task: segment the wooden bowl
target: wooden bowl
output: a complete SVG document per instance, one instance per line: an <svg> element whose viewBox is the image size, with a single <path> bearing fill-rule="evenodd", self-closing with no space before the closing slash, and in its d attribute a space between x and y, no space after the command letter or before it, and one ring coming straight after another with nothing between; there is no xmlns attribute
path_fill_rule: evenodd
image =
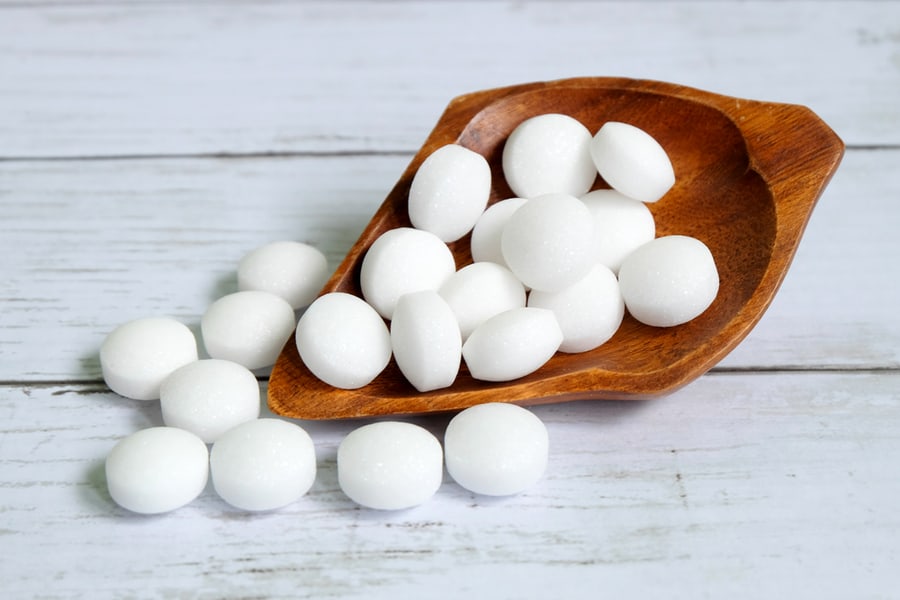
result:
<svg viewBox="0 0 900 600"><path fill-rule="evenodd" d="M519 85L473 93L455 98L321 293L340 291L360 296L359 269L366 250L383 231L408 225L407 194L415 172L426 157L445 144L458 143L486 156L493 173L492 203L513 195L502 177L501 158L504 141L520 121L545 113L564 113L579 120L595 133L605 121L623 121L640 127L656 138L671 156L677 183L660 201L649 205L657 223L657 235L686 234L704 241L712 251L720 273L721 286L713 305L692 322L668 329L645 326L627 315L615 337L595 350L578 354L557 353L547 364L529 376L502 384L475 381L463 366L453 387L421 394L406 381L393 361L373 383L356 390L336 389L318 380L302 363L293 338L288 341L271 373L267 400L272 411L288 418L329 419L455 411L475 404L496 401L531 404L590 399L645 399L665 395L701 376L728 354L749 332L769 306L788 269L814 205L841 161L844 145L834 132L810 110L802 106L737 99L664 82L615 78L582 78ZM471 262L468 236L450 245L459 268ZM596 187L608 187L599 177Z"/></svg>

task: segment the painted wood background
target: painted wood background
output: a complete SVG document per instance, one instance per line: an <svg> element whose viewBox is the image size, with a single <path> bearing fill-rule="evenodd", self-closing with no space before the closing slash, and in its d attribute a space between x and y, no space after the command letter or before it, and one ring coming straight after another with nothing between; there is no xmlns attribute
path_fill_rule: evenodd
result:
<svg viewBox="0 0 900 600"><path fill-rule="evenodd" d="M68 1L0 1L0 579L9 598L342 598L447 597L893 598L900 587L900 316L900 244L895 234L900 216L900 2L675 2L146 2ZM125 320L153 314L171 314L195 328L207 304L236 287L234 268L241 255L264 242L294 238L320 246L336 266L451 98L462 93L516 83L586 75L625 76L671 81L734 96L809 105L848 143L844 162L817 206L790 273L770 310L749 337L711 373L670 397L647 403L598 402L538 407L551 435L551 468L538 486L519 496L495 500L469 494L448 479L430 503L394 514L359 509L336 485L336 445L358 422L304 422L320 453L318 482L303 500L272 514L249 515L228 507L209 489L193 504L165 516L141 518L116 507L106 491L102 460L118 438L161 421L158 404L126 401L105 389L96 352L106 333ZM415 420L440 435L448 416Z"/></svg>

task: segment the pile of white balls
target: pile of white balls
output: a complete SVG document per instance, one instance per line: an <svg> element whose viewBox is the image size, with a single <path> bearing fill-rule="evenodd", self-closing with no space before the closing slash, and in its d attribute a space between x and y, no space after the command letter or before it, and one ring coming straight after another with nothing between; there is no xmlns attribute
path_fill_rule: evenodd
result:
<svg viewBox="0 0 900 600"><path fill-rule="evenodd" d="M197 339L187 326L169 317L142 318L120 325L105 338L99 353L104 379L113 391L131 399L160 402L163 425L138 431L117 442L106 458L107 487L114 502L133 512L151 515L171 511L190 503L202 493L211 478L215 492L232 507L247 511L272 511L297 501L311 489L318 469L314 441L300 425L287 420L260 417L260 385L253 370L271 366L296 325L295 311L310 304L328 276L324 254L310 246L296 242L276 242L253 251L238 267L239 291L215 301L202 317L201 332L208 358L199 359ZM548 453L548 434L542 422L531 412L511 404L481 405L455 415L447 429L443 446L433 434L419 425L395 421L378 422L355 429L340 444L337 458L340 487L357 504L376 509L402 509L419 505L435 494L443 481L445 448L447 472L463 487L478 494L501 495L520 493L535 483L545 471Z"/></svg>
<svg viewBox="0 0 900 600"><path fill-rule="evenodd" d="M409 383L422 393L454 385L463 361L474 379L489 381L515 380L539 369L557 352L575 353L595 349L613 337L628 310L639 322L664 328L687 322L705 311L716 296L719 280L713 257L703 242L686 236L655 237L655 222L646 204L661 199L676 181L670 160L661 146L646 132L625 123L606 122L595 135L572 117L547 113L524 121L510 135L503 150L503 174L515 196L487 206L492 185L490 168L483 156L454 143L440 148L423 161L410 186L408 205L411 226L388 230L371 244L360 267L361 298L347 293L317 294L329 276L323 253L300 242L275 242L251 252L238 265L239 291L216 300L201 318L201 335L209 359L199 359L196 338L187 326L170 318L149 317L126 323L109 334L99 352L104 379L113 391L128 398L160 401L164 425L136 432L114 445L106 460L107 487L114 501L133 512L153 514L174 510L196 499L211 478L216 493L232 506L249 511L275 510L301 498L315 482L317 463L314 442L301 426L286 420L260 417L260 389L254 370L270 367L293 332L301 359L314 375L336 388L358 389L374 380L393 358ZM428 500L442 484L444 468L457 484L480 495L519 494L539 480L547 466L548 436L544 424L529 410L507 403L488 403L465 409L449 421L442 444L430 431L408 422L382 421L359 427L344 438L337 452L338 481L345 495L360 505L377 509L407 509ZM448 244L470 234L473 263L458 269ZM613 188L592 191L598 174Z"/></svg>
<svg viewBox="0 0 900 600"><path fill-rule="evenodd" d="M675 183L673 166L662 146L645 131L624 122L606 122L594 135L578 120L562 114L544 114L524 120L507 138L502 155L502 173L515 196L487 206L492 187L490 167L483 156L456 143L440 147L424 160L410 184L408 210L411 226L387 230L370 245L361 264L360 279L361 298L345 293L326 293L315 300L297 324L296 342L301 359L315 376L336 388L355 389L373 382L393 357L404 376L419 393L453 386L463 362L474 379L494 382L514 380L540 369L556 352L575 353L596 349L611 339L622 323L626 310L638 321L654 327L670 327L688 322L706 311L718 293L719 279L713 255L702 241L681 234L656 238L656 225L647 204L661 200ZM473 263L458 269L448 244L469 235ZM611 188L591 191L599 174Z"/></svg>
<svg viewBox="0 0 900 600"><path fill-rule="evenodd" d="M285 240L265 245L246 255L237 266L238 292L219 298L208 307L201 320L201 334L208 358L200 359L195 335L185 324L168 317L145 317L120 325L107 336L100 348L100 362L104 380L113 392L134 400L159 401L164 426L143 429L117 442L106 459L107 486L114 502L134 512L152 514L174 510L194 500L205 489L210 475L216 492L229 504L248 511L272 510L293 502L310 490L316 475L316 460L313 442L305 430L289 421L260 417L261 393L255 370L271 367L296 326L295 310L309 306L329 276L326 257L313 246Z"/></svg>

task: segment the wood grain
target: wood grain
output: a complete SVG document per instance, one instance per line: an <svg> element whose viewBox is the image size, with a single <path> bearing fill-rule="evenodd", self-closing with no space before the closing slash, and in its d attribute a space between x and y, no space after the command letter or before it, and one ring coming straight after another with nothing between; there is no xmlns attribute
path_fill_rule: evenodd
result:
<svg viewBox="0 0 900 600"><path fill-rule="evenodd" d="M143 3L138 7L115 2L15 3L2 9L0 39L0 157L103 156L390 151L415 151L449 99L470 91L526 82L590 75L633 77L677 82L729 95L812 106L849 144L900 144L894 99L900 86L895 25L900 19L900 5L892 2L847 0L835 2L653 2L632 7L630 2L311 2ZM409 52L417 41L433 51Z"/></svg>
<svg viewBox="0 0 900 600"><path fill-rule="evenodd" d="M235 267L242 254L257 246L281 238L304 240L322 248L336 268L410 160L409 156L279 158L0 162L0 253L2 260L0 332L0 381L100 381L97 351L105 335L117 325L136 317L169 313L198 330L199 318L214 299L236 289ZM900 159L898 150L850 150L816 207L785 280L768 311L744 341L719 364L722 368L743 370L899 368L900 364L900 322L896 318L900 286L886 275L894 271L893 258L900 255L900 238L892 234L894 199L900 196L900 179L880 175L891 173ZM54 352L45 352L46 340L53 340Z"/></svg>
<svg viewBox="0 0 900 600"><path fill-rule="evenodd" d="M358 274L368 248L380 235L397 227L411 227L407 211L407 194L419 165L439 147L455 142L484 156L493 171L490 203L514 196L503 179L502 150L505 139L525 118L558 112L575 118L594 134L606 121L621 121L640 127L654 137L668 153L676 173L676 185L658 202L648 205L656 221L657 236L679 234L697 237L710 248L719 273L720 285L715 301L702 315L686 324L669 328L648 327L627 316L612 340L592 351L572 354L558 353L536 372L513 381L490 384L473 379L463 365L453 385L421 395L405 379L394 362L367 386L348 390L333 387L319 380L302 362L293 339L289 340L271 373L268 402L275 413L294 418L346 418L459 410L480 403L496 401L530 404L589 399L645 399L670 393L709 370L743 340L771 303L789 267L812 209L843 157L843 143L826 124L806 107L736 99L670 83L616 78L577 78L488 90L455 98L450 104L415 157L321 293L342 292L362 297ZM468 236L449 245L459 269L472 262Z"/></svg>
<svg viewBox="0 0 900 600"><path fill-rule="evenodd" d="M0 576L4 598L290 598L593 597L746 598L879 599L896 597L900 531L896 510L900 352L900 289L896 275L900 148L900 3L869 1L476 2L172 1L69 0L46 2L0 1ZM116 440L160 421L159 404L131 402L110 394L100 379L95 350L111 328L133 317L170 313L194 326L210 301L234 288L234 263L247 249L277 238L303 239L321 246L336 267L387 194L450 98L471 90L584 75L621 76L672 81L733 96L809 105L849 144L844 161L813 213L789 273L768 311L746 339L711 372L662 401L584 402L534 407L551 433L551 468L540 484L522 496L492 500L468 494L446 478L434 500L411 511L383 513L357 508L339 491L334 459L340 439L363 421L297 421L311 433L319 454L319 477L309 496L282 511L256 516L232 510L209 488L192 505L163 516L142 519L117 508L106 493L102 462ZM414 419L439 436L448 416Z"/></svg>
<svg viewBox="0 0 900 600"><path fill-rule="evenodd" d="M112 444L134 430L161 423L157 404L124 400L94 385L28 386L18 392L0 387L2 459L0 467L4 588L9 597L69 597L394 598L415 592L428 598L488 591L500 599L553 595L569 598L595 597L597 587L614 584L650 597L693 598L707 596L778 597L788 592L808 598L872 598L900 583L895 563L897 521L895 503L900 487L894 458L898 444L897 375L796 373L769 378L753 374L709 375L667 399L643 403L611 402L561 404L533 408L548 427L552 450L549 471L539 484L522 495L494 500L469 494L447 478L432 500L412 510L386 513L358 508L340 492L334 463L338 443L358 422L301 422L316 442L319 470L315 485L306 497L276 513L254 516L228 507L209 489L182 510L152 518L131 515L114 505L106 493L102 461ZM447 419L434 416L413 421L441 436Z"/></svg>

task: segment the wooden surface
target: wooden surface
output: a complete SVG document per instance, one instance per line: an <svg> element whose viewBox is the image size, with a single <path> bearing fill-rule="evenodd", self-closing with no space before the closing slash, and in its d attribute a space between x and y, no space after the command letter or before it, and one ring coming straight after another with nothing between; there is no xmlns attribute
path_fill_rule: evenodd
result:
<svg viewBox="0 0 900 600"><path fill-rule="evenodd" d="M900 466L900 291L896 229L900 215L900 4L891 2L211 2L0 2L0 580L7 598L347 598L446 597L893 598L900 586ZM267 241L292 238L314 243L337 265L420 146L450 98L479 89L576 76L620 76L670 81L738 97L807 105L849 145L843 163L815 209L788 276L764 319L715 370L669 397L648 402L586 402L535 407L551 433L550 469L538 486L515 498L489 499L469 494L447 479L431 503L394 514L358 509L337 487L335 456L338 442L360 422L302 422L317 444L320 475L308 496L279 512L252 516L228 507L209 489L194 503L169 515L140 518L114 506L106 491L102 460L118 438L161 422L158 404L127 401L109 392L100 379L96 350L116 324L150 314L172 314L194 327L208 303L235 288L234 265L245 252ZM447 417L415 419L439 435Z"/></svg>
<svg viewBox="0 0 900 600"><path fill-rule="evenodd" d="M526 118L558 112L575 118L593 133L608 121L627 122L649 132L668 152L676 174L675 184L661 199L648 205L656 224L656 236L689 235L701 240L714 255L720 283L714 302L702 315L679 327L663 328L645 326L628 315L609 342L589 352L558 353L536 372L512 381L490 384L472 378L464 363L452 386L419 395L393 363L369 385L350 390L334 388L320 381L303 363L293 340L289 340L270 374L268 400L270 409L289 418L355 418L394 414L420 414L464 409L475 404L494 401L536 404L588 399L648 399L671 393L707 372L740 343L765 312L785 276L815 204L838 167L845 145L815 114L803 107L738 99L670 83L622 78L574 78L477 91L452 100L411 162L324 288L324 292L346 292L363 298L359 272L369 247L383 234L398 227L411 227L407 207L410 186L421 163L442 145L457 143L485 157L492 173L489 204L515 196L503 179L502 147L513 130ZM449 244L458 269L472 263L469 236ZM598 177L594 188L609 187Z"/></svg>

